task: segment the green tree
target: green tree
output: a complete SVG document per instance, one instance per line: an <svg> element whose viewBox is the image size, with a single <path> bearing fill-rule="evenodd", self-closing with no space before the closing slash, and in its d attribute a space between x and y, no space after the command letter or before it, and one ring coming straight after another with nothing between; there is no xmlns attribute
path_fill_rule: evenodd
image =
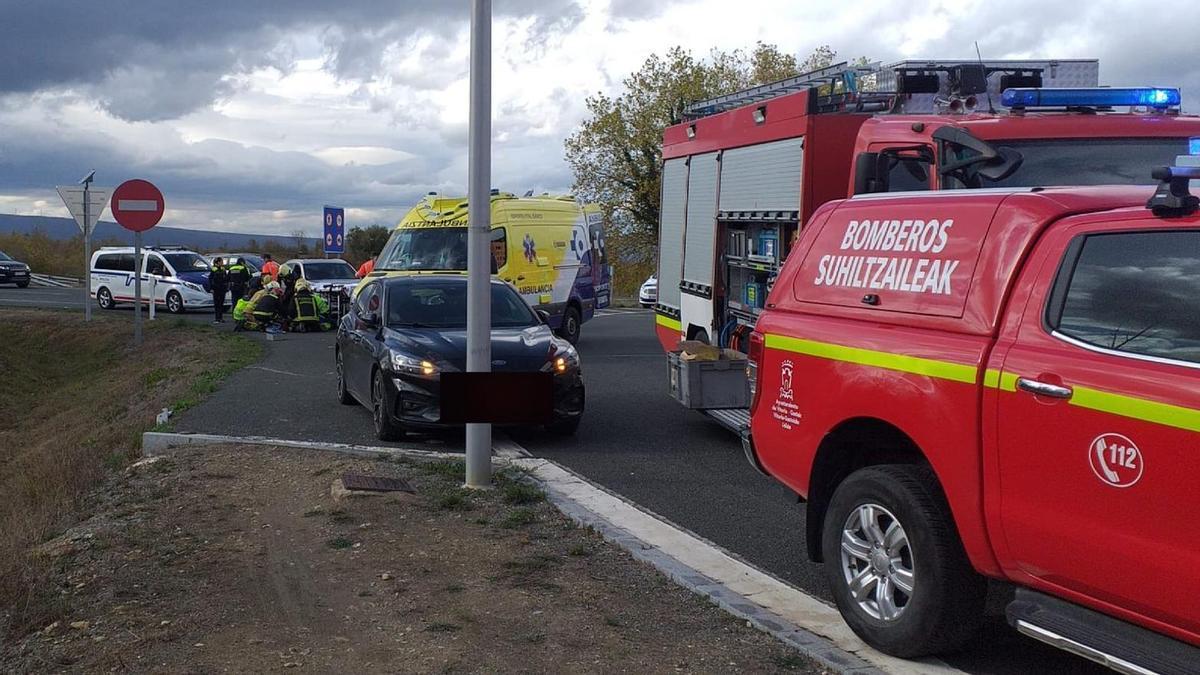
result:
<svg viewBox="0 0 1200 675"><path fill-rule="evenodd" d="M382 225L374 224L365 228L355 226L351 228L346 237L346 257L359 264L378 255L390 236L392 230Z"/></svg>
<svg viewBox="0 0 1200 675"><path fill-rule="evenodd" d="M758 42L751 50L713 51L702 60L680 47L671 48L664 55L652 54L639 69L623 80L623 92L612 96L600 93L586 99L589 116L565 142L565 154L575 176L574 189L576 196L600 206L609 225L609 242L624 250L654 250L658 224L661 177L661 141L664 128L682 121L685 107L698 100L778 80L830 64L837 53L827 46L820 46L801 62L796 56L781 52L777 46Z"/></svg>

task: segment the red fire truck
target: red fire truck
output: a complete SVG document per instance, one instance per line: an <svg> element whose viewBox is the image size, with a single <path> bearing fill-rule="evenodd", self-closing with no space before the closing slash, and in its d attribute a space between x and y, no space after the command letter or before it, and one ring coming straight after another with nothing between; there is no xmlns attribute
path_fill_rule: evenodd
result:
<svg viewBox="0 0 1200 675"><path fill-rule="evenodd" d="M841 64L783 81L696 103L687 109L687 120L664 130L656 330L664 350L673 351L681 340L690 339L747 352L749 335L782 266L808 217L824 202L857 194L925 190L1148 183L1146 167L1172 164L1176 156L1187 154L1191 137L1200 135L1200 117L1180 115L1180 91L1166 88L1100 88L1097 60L1035 60L1027 61L906 61L886 66ZM737 396L723 395L710 414L734 429L745 429L749 399L743 382ZM709 409L704 396L679 396L690 408Z"/></svg>

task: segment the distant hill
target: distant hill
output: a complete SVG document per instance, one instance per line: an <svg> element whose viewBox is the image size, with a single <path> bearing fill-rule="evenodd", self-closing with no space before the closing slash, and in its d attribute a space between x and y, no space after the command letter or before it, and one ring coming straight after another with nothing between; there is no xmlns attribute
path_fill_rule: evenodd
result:
<svg viewBox="0 0 1200 675"><path fill-rule="evenodd" d="M147 231L143 237L145 245L177 245L200 251L237 251L247 249L252 241L261 249L269 239L291 247L297 243L292 236L235 233L194 230L159 226ZM0 234L7 233L26 234L38 231L53 239L69 239L79 235L79 229L74 220L67 218L0 214ZM133 234L113 222L99 221L96 226L93 235L93 241L100 242L119 241L129 245L133 245ZM312 250L321 246L320 238L306 238L305 241Z"/></svg>

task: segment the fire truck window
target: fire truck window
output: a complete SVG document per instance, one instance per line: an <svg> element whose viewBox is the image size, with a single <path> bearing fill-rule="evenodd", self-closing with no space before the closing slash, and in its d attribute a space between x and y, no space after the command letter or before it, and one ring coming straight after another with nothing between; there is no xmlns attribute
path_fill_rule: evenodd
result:
<svg viewBox="0 0 1200 675"><path fill-rule="evenodd" d="M888 177L888 192L928 190L929 186L930 163L920 158L912 157L897 157L891 161Z"/></svg>
<svg viewBox="0 0 1200 675"><path fill-rule="evenodd" d="M1174 165L1175 156L1189 153L1187 138L1117 138L1107 139L1085 138L1078 139L1032 140L991 140L994 145L1007 147L1021 154L1023 158L1021 166L1011 175L1000 181L979 180L977 185L965 185L960 177L945 175L942 181L943 188L986 187L1023 187L1069 185L1154 185L1147 167ZM963 159L978 154L967 148L943 143L943 164Z"/></svg>
<svg viewBox="0 0 1200 675"><path fill-rule="evenodd" d="M507 261L507 245L506 232L505 228L497 228L492 230L491 235L491 251L497 268L501 268L505 266Z"/></svg>
<svg viewBox="0 0 1200 675"><path fill-rule="evenodd" d="M1200 363L1200 231L1178 232L1166 231L1093 235L1086 238L1070 280L1056 328L1062 334L1105 349L1188 362Z"/></svg>

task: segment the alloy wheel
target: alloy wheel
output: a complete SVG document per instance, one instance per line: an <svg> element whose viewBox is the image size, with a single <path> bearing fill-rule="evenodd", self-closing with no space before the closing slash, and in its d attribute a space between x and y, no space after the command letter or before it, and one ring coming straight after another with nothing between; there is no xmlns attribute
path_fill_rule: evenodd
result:
<svg viewBox="0 0 1200 675"><path fill-rule="evenodd" d="M873 618L883 621L896 621L903 613L912 599L915 583L913 555L907 535L898 519L888 510L877 504L869 503L860 505L849 514L843 526L841 540L841 566L850 594L861 610Z"/></svg>

